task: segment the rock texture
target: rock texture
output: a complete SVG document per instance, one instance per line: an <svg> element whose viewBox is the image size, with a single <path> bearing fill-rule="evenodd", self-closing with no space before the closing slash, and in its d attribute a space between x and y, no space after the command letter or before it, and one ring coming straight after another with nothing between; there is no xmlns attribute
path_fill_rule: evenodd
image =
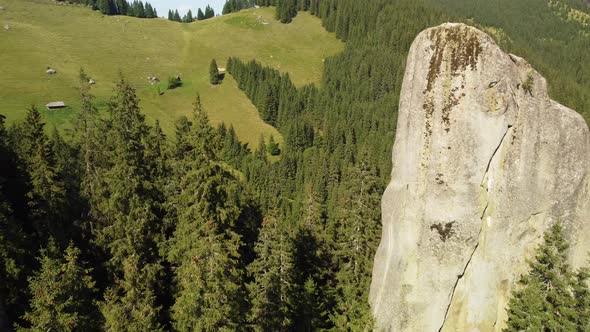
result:
<svg viewBox="0 0 590 332"><path fill-rule="evenodd" d="M575 267L586 263L590 246L590 136L588 127L580 115L548 98L546 81L524 59L503 53L488 35L469 26L449 23L421 32L411 47L402 89L396 141L394 145L392 179L382 199L383 219L382 240L375 259L370 300L379 330L400 331L499 331L505 325L507 300L519 276L527 271L526 260L542 240L543 233L556 221L562 220L571 244L571 262Z"/></svg>

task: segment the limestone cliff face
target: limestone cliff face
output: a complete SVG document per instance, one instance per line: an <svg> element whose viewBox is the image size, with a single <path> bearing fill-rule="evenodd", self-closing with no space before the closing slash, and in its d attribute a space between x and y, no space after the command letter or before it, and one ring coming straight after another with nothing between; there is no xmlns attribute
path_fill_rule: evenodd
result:
<svg viewBox="0 0 590 332"><path fill-rule="evenodd" d="M543 234L555 221L562 220L571 244L571 262L575 267L585 263L590 246L590 133L582 116L548 98L546 82L525 60L502 52L489 36L469 26L449 23L421 32L411 47L402 89L393 159L392 179L382 199L383 225L382 240L375 259L370 299L379 330L402 331L499 331L504 325L508 298L519 276L527 271L526 262L542 239Z"/></svg>

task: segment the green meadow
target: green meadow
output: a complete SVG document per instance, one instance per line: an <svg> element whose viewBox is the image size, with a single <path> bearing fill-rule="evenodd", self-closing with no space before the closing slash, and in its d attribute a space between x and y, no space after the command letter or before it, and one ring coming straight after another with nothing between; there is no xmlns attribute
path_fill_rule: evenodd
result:
<svg viewBox="0 0 590 332"><path fill-rule="evenodd" d="M283 25L274 19L274 8L249 9L241 12L188 24L182 24L161 19L140 19L124 16L105 16L88 8L58 4L44 0L0 0L0 46L0 112L10 121L22 119L31 103L39 106L50 128L54 125L67 134L73 129L73 116L80 102L77 89L79 69L83 68L96 83L92 89L97 104L102 111L113 92L114 83L120 71L136 87L142 108L149 122L158 119L166 132L172 134L176 118L190 113L195 95L199 94L213 124L224 123L233 125L241 140L255 147L261 134L267 137L272 134L280 141L279 133L261 120L255 108L230 75L226 75L221 85L210 86L208 70L211 59L215 57L220 67L224 67L227 58L233 55L245 60L254 59L287 73L298 86L321 81L324 58L339 53L344 45L323 28L320 20L306 13L300 13L291 24ZM183 86L174 90L166 90L167 77L182 76ZM61 110L46 110L44 105L52 101L63 101L69 106ZM153 86L147 79L154 76L162 82ZM46 75L47 67L57 70L57 75ZM4 25L10 25L11 29L5 30Z"/></svg>

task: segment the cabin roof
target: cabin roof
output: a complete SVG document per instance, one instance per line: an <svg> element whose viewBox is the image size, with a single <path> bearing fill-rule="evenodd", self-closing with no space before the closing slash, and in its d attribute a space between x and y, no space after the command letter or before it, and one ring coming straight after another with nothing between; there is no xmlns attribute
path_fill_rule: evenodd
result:
<svg viewBox="0 0 590 332"><path fill-rule="evenodd" d="M65 103L62 101L59 101L55 102L51 102L46 105L46 107L50 109L51 108L60 108L65 107Z"/></svg>

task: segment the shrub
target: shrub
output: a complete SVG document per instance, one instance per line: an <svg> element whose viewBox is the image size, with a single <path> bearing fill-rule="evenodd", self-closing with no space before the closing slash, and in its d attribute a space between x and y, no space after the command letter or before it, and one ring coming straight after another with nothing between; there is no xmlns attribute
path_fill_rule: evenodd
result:
<svg viewBox="0 0 590 332"><path fill-rule="evenodd" d="M281 151L279 147L279 144L274 141L274 137L271 135L269 143L267 146L267 151L270 155L275 156L280 155Z"/></svg>
<svg viewBox="0 0 590 332"><path fill-rule="evenodd" d="M168 78L168 88L169 90L174 89L178 87L182 86L182 82L180 77L178 76L174 77L172 76Z"/></svg>

